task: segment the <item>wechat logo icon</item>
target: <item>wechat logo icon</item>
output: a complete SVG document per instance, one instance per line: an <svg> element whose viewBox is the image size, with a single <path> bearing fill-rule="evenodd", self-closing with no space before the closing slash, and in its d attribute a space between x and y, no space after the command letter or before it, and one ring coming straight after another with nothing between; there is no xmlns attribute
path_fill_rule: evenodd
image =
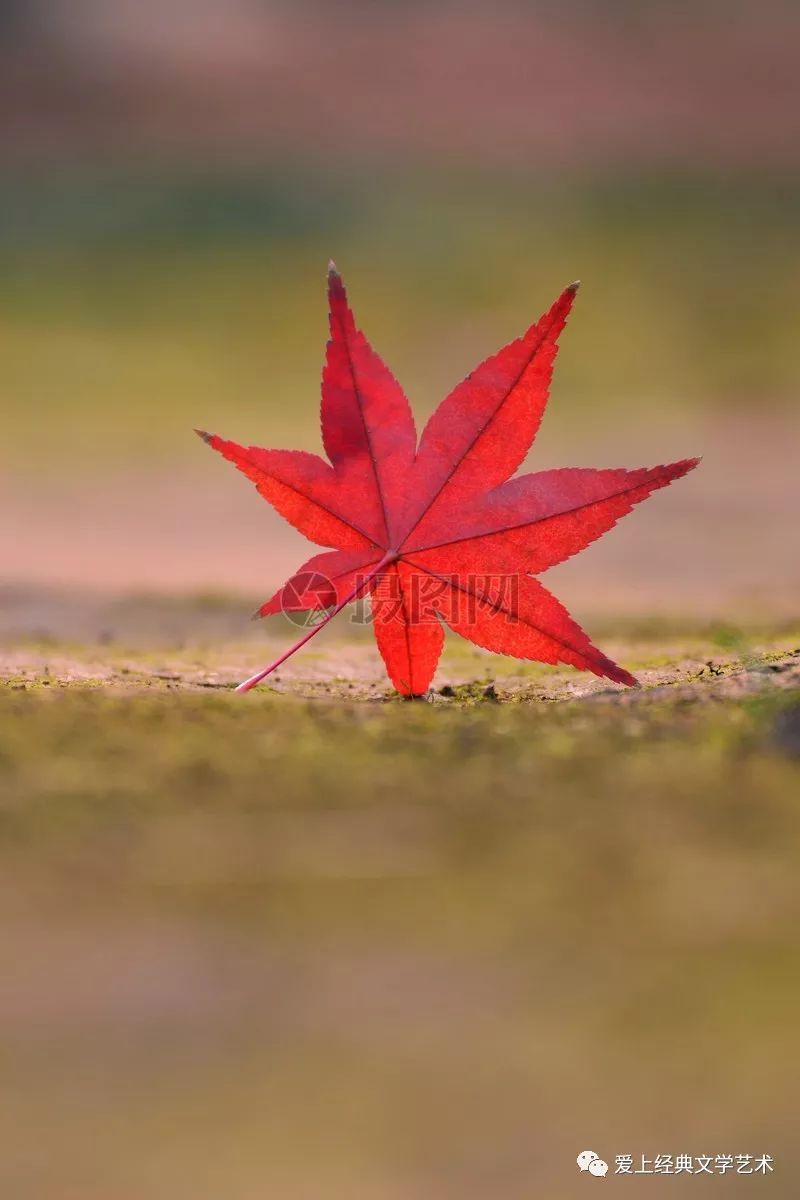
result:
<svg viewBox="0 0 800 1200"><path fill-rule="evenodd" d="M577 1156L577 1164L581 1172L587 1172L596 1177L604 1177L607 1173L609 1169L607 1163L603 1160L593 1151L589 1150L585 1150Z"/></svg>

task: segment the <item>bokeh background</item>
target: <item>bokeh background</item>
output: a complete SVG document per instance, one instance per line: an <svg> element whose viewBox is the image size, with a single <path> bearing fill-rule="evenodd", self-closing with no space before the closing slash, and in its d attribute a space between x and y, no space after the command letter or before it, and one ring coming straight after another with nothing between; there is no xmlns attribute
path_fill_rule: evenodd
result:
<svg viewBox="0 0 800 1200"><path fill-rule="evenodd" d="M496 0L491 4L426 0L3 0L0 4L0 552L4 630L47 639L104 639L103 605L144 603L146 639L182 597L234 625L306 554L303 541L191 433L195 425L263 445L318 449L318 387L326 331L324 268L335 257L363 327L402 381L420 419L480 358L524 329L573 278L584 284L563 342L551 405L530 464L639 466L702 453L702 467L547 581L580 619L716 622L716 650L735 648L741 626L797 617L800 258L800 13L794 0ZM433 745L423 718L401 712L378 734L358 718L235 710L211 697L203 708L52 707L45 722L15 707L5 751L24 780L5 810L2 1019L9 1083L2 1098L0 1180L14 1200L114 1200L286 1196L292 1200L567 1197L603 1184L577 1177L577 1152L788 1152L796 1101L796 821L785 767L747 757L737 734L671 728L637 751L638 726L548 727L546 742L530 742L522 717L449 720ZM704 1179L706 1193L795 1195L787 1164L773 1179ZM684 1194L685 1182L616 1180L635 1196ZM625 766L617 782L597 736Z"/></svg>
<svg viewBox="0 0 800 1200"><path fill-rule="evenodd" d="M796 65L797 13L794 4L674 3L327 4L223 0L20 0L2 5L2 209L0 222L4 495L3 569L12 580L127 588L267 589L295 562L303 543L190 433L198 425L243 441L318 449L318 380L326 331L323 270L336 258L365 329L400 377L421 419L475 362L524 328L572 278L585 285L561 354L553 403L532 461L542 465L641 465L702 453L705 467L651 511L562 572L576 599L592 588L592 607L611 611L789 605L798 583L794 533L800 243L796 180L800 122Z"/></svg>

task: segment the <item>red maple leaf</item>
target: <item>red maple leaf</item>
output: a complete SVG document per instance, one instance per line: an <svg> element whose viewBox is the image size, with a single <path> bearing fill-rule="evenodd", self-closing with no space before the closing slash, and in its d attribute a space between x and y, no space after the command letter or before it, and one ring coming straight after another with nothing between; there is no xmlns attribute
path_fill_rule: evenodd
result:
<svg viewBox="0 0 800 1200"><path fill-rule="evenodd" d="M560 661L631 686L636 680L597 649L562 605L533 577L583 549L651 493L694 468L698 458L639 470L566 468L513 477L534 440L546 404L559 336L572 306L578 284L569 285L544 316L523 335L483 362L444 399L425 427L419 445L409 404L399 384L355 324L340 275L329 265L330 336L322 380L321 425L327 460L311 453L246 447L199 430L199 435L253 481L261 495L312 542L335 549L312 557L256 614L329 608L328 615L274 662L238 686L248 691L295 652L347 604L369 593L377 642L393 685L404 695L422 695L431 683L443 645L443 624L485 649L552 664Z"/></svg>

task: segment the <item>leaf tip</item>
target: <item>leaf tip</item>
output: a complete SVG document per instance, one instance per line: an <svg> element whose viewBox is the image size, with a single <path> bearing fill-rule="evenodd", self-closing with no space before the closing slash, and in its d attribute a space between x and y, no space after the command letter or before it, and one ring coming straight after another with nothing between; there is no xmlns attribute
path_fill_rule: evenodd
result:
<svg viewBox="0 0 800 1200"><path fill-rule="evenodd" d="M600 673L614 682L630 688L640 688L641 684L638 679L624 668L608 659L606 664Z"/></svg>
<svg viewBox="0 0 800 1200"><path fill-rule="evenodd" d="M327 271L329 278L341 278L337 267L333 259L330 259L328 263Z"/></svg>
<svg viewBox="0 0 800 1200"><path fill-rule="evenodd" d="M209 444L212 442L214 435L204 430L199 429L195 428L194 432L206 443Z"/></svg>
<svg viewBox="0 0 800 1200"><path fill-rule="evenodd" d="M702 461L702 456L697 456L681 460L671 466L675 473L674 478L680 477L695 469Z"/></svg>
<svg viewBox="0 0 800 1200"><path fill-rule="evenodd" d="M578 291L581 285L581 280L575 280L569 284L565 290L570 293L574 296Z"/></svg>

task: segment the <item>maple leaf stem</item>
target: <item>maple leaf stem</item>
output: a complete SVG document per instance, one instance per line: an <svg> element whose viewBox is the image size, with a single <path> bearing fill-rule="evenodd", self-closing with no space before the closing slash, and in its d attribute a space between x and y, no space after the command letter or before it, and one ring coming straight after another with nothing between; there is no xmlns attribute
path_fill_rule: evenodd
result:
<svg viewBox="0 0 800 1200"><path fill-rule="evenodd" d="M325 618L316 625L286 651L260 671L238 685L233 691L243 694L249 691L291 657L318 633L348 604L355 600L374 577L386 566L395 560L396 555L386 554L373 568L368 574L361 578L349 594L328 613Z"/></svg>

